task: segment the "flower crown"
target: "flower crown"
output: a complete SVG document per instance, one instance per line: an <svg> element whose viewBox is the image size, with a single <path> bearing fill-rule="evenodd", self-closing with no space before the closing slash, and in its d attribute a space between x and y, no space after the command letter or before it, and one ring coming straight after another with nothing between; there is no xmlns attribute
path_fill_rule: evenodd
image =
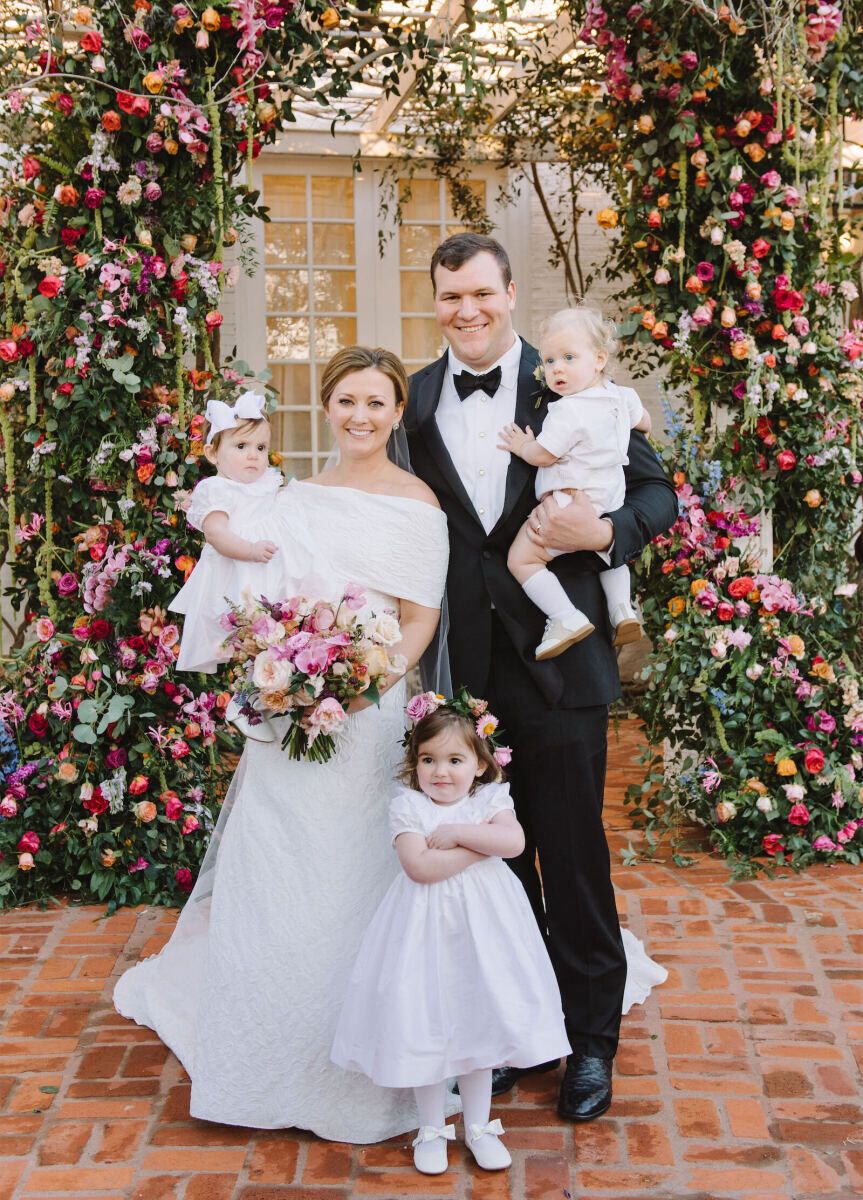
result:
<svg viewBox="0 0 863 1200"><path fill-rule="evenodd" d="M439 708L446 707L471 722L478 737L490 745L494 759L500 767L506 767L510 762L513 755L509 746L501 745L499 739L501 735L498 718L488 711L488 701L474 697L462 685L451 699L430 691L414 696L408 703L405 710L406 715L413 726ZM409 746L411 731L407 730L402 741L405 748Z"/></svg>

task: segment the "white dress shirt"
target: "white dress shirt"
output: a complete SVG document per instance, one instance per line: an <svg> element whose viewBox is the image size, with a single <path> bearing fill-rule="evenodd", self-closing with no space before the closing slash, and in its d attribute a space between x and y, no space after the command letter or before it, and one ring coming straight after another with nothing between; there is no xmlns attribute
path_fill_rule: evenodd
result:
<svg viewBox="0 0 863 1200"><path fill-rule="evenodd" d="M497 435L504 426L514 420L518 377L522 345L517 335L513 346L488 369L501 368L501 382L493 398L480 389L460 401L453 380L453 375L465 371L476 374L449 350L447 369L436 413L438 429L471 502L486 532L490 532L499 519L504 507L507 472L511 456L508 452L497 448Z"/></svg>

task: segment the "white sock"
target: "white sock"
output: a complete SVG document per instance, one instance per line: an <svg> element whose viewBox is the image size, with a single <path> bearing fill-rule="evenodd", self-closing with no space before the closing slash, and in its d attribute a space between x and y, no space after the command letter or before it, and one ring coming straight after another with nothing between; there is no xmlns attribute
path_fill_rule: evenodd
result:
<svg viewBox="0 0 863 1200"><path fill-rule="evenodd" d="M599 577L609 612L613 611L617 606L622 604L631 605L630 570L625 564L619 567L600 572Z"/></svg>
<svg viewBox="0 0 863 1200"><path fill-rule="evenodd" d="M445 1124L445 1108L446 1080L437 1083L413 1088L418 1112L420 1127L431 1126L439 1128Z"/></svg>
<svg viewBox="0 0 863 1200"><path fill-rule="evenodd" d="M533 603L550 618L561 620L567 619L578 612L562 585L554 574L545 568L537 572L522 585L524 592Z"/></svg>
<svg viewBox="0 0 863 1200"><path fill-rule="evenodd" d="M459 1092L462 1102L465 1127L473 1125L485 1126L489 1122L491 1102L492 1069L483 1069L458 1077Z"/></svg>

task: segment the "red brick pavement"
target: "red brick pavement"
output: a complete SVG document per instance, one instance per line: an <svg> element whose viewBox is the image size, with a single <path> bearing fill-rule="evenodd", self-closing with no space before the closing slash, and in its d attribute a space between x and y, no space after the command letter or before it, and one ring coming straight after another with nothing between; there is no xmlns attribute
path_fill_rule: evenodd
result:
<svg viewBox="0 0 863 1200"><path fill-rule="evenodd" d="M458 1200L761 1200L863 1196L863 1125L860 1100L863 1051L863 872L843 867L732 885L723 862L701 854L694 866L682 870L662 862L615 869L621 916L671 973L665 985L626 1018L615 1073L615 1100L608 1116L578 1128L556 1119L556 1077L528 1077L494 1109L506 1125L515 1163L506 1175L480 1172L457 1142L447 1175L430 1179L412 1172L408 1136L367 1148L325 1143L300 1131L259 1132L190 1120L186 1074L152 1034L115 1015L109 1001L115 976L141 955L156 950L172 930L174 913L145 909L103 919L96 907L17 911L0 917L0 1200L342 1200L346 1198L446 1197ZM633 837L621 804L623 787L637 775L638 725L626 720L611 754L607 816L615 852Z"/></svg>

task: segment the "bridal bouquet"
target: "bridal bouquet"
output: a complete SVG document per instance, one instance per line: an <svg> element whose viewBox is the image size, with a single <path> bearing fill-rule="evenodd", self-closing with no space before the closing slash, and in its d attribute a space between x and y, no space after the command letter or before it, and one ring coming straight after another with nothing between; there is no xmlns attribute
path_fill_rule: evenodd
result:
<svg viewBox="0 0 863 1200"><path fill-rule="evenodd" d="M235 681L232 693L242 715L255 725L270 713L289 717L289 724L281 745L295 759L325 763L334 751L334 735L352 699L362 694L379 704L379 684L389 672L404 672L406 664L401 655L390 656L387 648L401 641L401 631L395 614L388 611L359 618L367 599L360 588L349 584L338 602L300 597L274 602L246 595L242 606L232 605L221 619L227 634L224 642L234 666Z"/></svg>

